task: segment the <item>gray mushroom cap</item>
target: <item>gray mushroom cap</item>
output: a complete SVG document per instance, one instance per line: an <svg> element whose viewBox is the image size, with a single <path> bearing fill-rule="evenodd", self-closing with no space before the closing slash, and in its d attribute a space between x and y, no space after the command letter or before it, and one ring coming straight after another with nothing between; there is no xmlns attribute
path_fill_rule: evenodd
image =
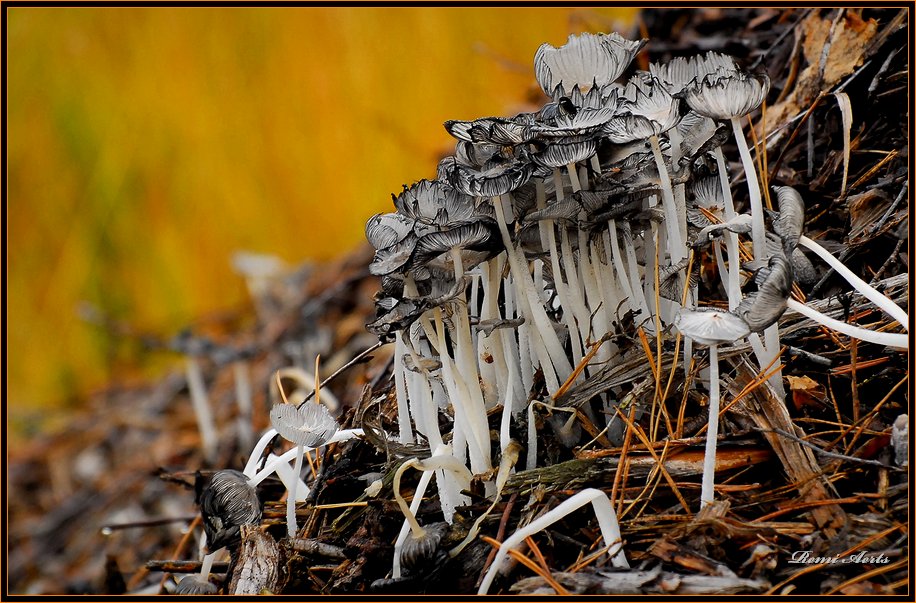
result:
<svg viewBox="0 0 916 603"><path fill-rule="evenodd" d="M703 345L715 345L734 342L748 335L750 330L746 322L739 316L730 312L712 309L693 310L682 308L675 316L674 325L684 335Z"/></svg>
<svg viewBox="0 0 916 603"><path fill-rule="evenodd" d="M214 474L208 484L202 491L200 497L200 508L207 539L208 553L230 545L240 539L240 526L245 525L257 525L261 519L261 504L255 489L244 474L235 470L223 470Z"/></svg>
<svg viewBox="0 0 916 603"><path fill-rule="evenodd" d="M418 539L410 531L401 551L401 563L407 573L412 573L422 569L423 565L432 561L439 549L442 540L448 531L448 524L444 522L438 522L424 526L424 535Z"/></svg>
<svg viewBox="0 0 916 603"><path fill-rule="evenodd" d="M338 429L338 424L326 406L316 403L309 403L303 404L298 407L292 404L280 403L274 405L270 412L271 424L282 437L295 444L312 448L324 445L334 436Z"/></svg>
<svg viewBox="0 0 916 603"><path fill-rule="evenodd" d="M744 116L759 107L769 92L770 81L767 75L753 75L742 72L735 72L726 76L708 75L696 84L685 89L684 97L688 105L696 112L714 119L725 120Z"/></svg>
<svg viewBox="0 0 916 603"><path fill-rule="evenodd" d="M784 314L794 278L794 274L791 263L781 253L771 257L764 272L757 274L763 276L762 280L758 278L758 290L745 297L738 306L735 311L747 324L753 332L760 332L776 322Z"/></svg>
<svg viewBox="0 0 916 603"><path fill-rule="evenodd" d="M552 95L559 86L563 93L568 96L575 87L588 88L605 86L620 77L647 40L629 41L615 32L608 35L584 33L580 35L570 34L566 44L558 48L546 43L541 45L537 51L534 59L536 79L546 94Z"/></svg>

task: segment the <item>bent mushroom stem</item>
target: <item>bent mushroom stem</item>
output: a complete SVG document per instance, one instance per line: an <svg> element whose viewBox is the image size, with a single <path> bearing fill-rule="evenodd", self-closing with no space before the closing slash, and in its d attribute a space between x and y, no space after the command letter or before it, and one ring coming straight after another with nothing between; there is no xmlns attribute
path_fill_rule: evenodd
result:
<svg viewBox="0 0 916 603"><path fill-rule="evenodd" d="M907 331L909 325L908 314L892 301L856 275L848 268L817 242L803 235L799 239L799 243L814 252L844 278L860 293L899 323Z"/></svg>
<svg viewBox="0 0 916 603"><path fill-rule="evenodd" d="M787 301L787 307L829 328L848 336L872 343L902 349L908 349L908 334L888 333L873 331L859 327L837 320L825 315L790 297Z"/></svg>
<svg viewBox="0 0 916 603"><path fill-rule="evenodd" d="M612 566L619 568L629 568L622 546L622 539L616 515L607 495L601 491L591 487L578 493L543 515L515 532L501 544L478 590L478 595L486 595L509 552L528 537L542 530L590 502L593 507L605 545L609 548Z"/></svg>

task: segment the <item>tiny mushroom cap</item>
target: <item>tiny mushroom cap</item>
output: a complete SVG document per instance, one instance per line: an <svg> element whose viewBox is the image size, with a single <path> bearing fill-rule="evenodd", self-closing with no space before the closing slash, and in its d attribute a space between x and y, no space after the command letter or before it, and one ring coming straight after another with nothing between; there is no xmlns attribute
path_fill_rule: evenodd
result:
<svg viewBox="0 0 916 603"><path fill-rule="evenodd" d="M546 43L541 45L535 55L534 63L537 81L546 94L569 95L575 87L603 87L615 81L624 71L638 52L648 42L644 40L630 41L614 32L608 35L584 33L580 35L571 34L566 44L558 48Z"/></svg>
<svg viewBox="0 0 916 603"><path fill-rule="evenodd" d="M179 595L213 595L217 594L217 587L209 581L204 579L198 574L192 574L184 577L175 587L174 594Z"/></svg>
<svg viewBox="0 0 916 603"><path fill-rule="evenodd" d="M730 312L711 309L693 310L681 308L675 317L674 325L681 333L702 345L716 345L724 343L734 342L748 335L750 330L746 322L740 317Z"/></svg>
<svg viewBox="0 0 916 603"><path fill-rule="evenodd" d="M440 543L448 531L448 524L444 522L437 522L423 527L423 535L417 538L411 530L401 550L401 564L406 571L413 573L423 569L423 565L433 560L440 547Z"/></svg>
<svg viewBox="0 0 916 603"><path fill-rule="evenodd" d="M707 76L697 83L685 89L685 99L690 108L699 113L715 119L726 120L744 116L760 106L769 91L770 83L769 77L765 75L756 76L742 72L736 72L723 76L712 74Z"/></svg>
<svg viewBox="0 0 916 603"><path fill-rule="evenodd" d="M230 545L240 539L240 526L245 525L255 525L260 522L262 511L260 502L255 489L243 473L235 470L223 470L214 474L209 483L202 491L199 499L201 512L207 539L208 553Z"/></svg>
<svg viewBox="0 0 916 603"><path fill-rule="evenodd" d="M316 403L306 403L297 407L291 404L279 403L272 408L270 414L271 423L278 433L286 439L296 444L313 448L323 445L332 438L339 428L337 422L324 405Z"/></svg>

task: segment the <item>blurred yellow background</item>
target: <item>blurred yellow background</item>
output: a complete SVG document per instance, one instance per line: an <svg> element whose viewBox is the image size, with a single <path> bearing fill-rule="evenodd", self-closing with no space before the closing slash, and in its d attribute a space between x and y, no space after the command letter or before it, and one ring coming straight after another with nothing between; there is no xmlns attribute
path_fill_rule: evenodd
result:
<svg viewBox="0 0 916 603"><path fill-rule="evenodd" d="M46 409L74 403L90 389L134 371L119 338L78 318L78 309L84 302L140 331L169 336L196 318L246 304L243 281L231 270L230 255L238 249L275 254L291 262L331 258L360 243L366 218L391 207L390 194L419 178L434 177L437 158L454 144L442 127L442 121L512 113L537 96L531 59L540 43L564 44L568 33L630 27L634 9L520 8L60 8L8 7L8 400L13 429L29 428Z"/></svg>

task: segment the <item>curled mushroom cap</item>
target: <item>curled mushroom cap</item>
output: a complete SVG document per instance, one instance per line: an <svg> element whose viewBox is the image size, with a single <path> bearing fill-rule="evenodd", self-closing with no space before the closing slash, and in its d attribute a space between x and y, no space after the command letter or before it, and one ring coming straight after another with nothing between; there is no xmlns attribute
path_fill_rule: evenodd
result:
<svg viewBox="0 0 916 603"><path fill-rule="evenodd" d="M209 483L201 492L199 502L204 526L207 537L208 553L240 540L240 526L245 525L255 525L259 523L262 514L260 501L254 488L243 473L235 470L223 470L214 474Z"/></svg>
<svg viewBox="0 0 916 603"><path fill-rule="evenodd" d="M403 241L413 230L415 221L408 217L397 213L374 214L374 216L367 221L365 229L366 238L376 250L389 248Z"/></svg>
<svg viewBox="0 0 916 603"><path fill-rule="evenodd" d="M325 406L321 404L311 403L302 404L299 408L292 404L280 403L271 408L270 417L272 425L277 432L286 439L296 444L309 447L315 447L323 445L334 436L338 429L338 424Z"/></svg>
<svg viewBox="0 0 916 603"><path fill-rule="evenodd" d="M587 89L594 87L602 87L616 80L624 71L638 52L648 42L644 40L630 41L614 32L608 35L584 33L580 35L571 34L566 44L558 48L546 43L541 45L537 51L534 58L536 78L539 84L546 94L552 95L556 92L568 96L576 86Z"/></svg>
<svg viewBox="0 0 916 603"><path fill-rule="evenodd" d="M782 240L784 248L788 254L796 248L803 230L805 205L799 192L791 187L772 187L776 191L779 210L778 216L773 222L773 229Z"/></svg>
<svg viewBox="0 0 916 603"><path fill-rule="evenodd" d="M742 72L735 72L725 76L714 74L708 75L697 83L685 89L685 99L690 108L699 113L714 119L725 120L744 116L760 106L769 91L770 81L767 75L753 75Z"/></svg>
<svg viewBox="0 0 916 603"><path fill-rule="evenodd" d="M757 275L758 290L744 298L738 306L735 311L747 324L752 331L760 332L776 322L784 314L794 279L792 264L785 256L778 254L771 257L766 268L761 268Z"/></svg>
<svg viewBox="0 0 916 603"><path fill-rule="evenodd" d="M640 115L653 122L657 134L664 132L675 126L679 120L678 99L672 96L664 85L656 78L647 72L640 71L630 78L623 92L622 109L635 115Z"/></svg>
<svg viewBox="0 0 916 603"><path fill-rule="evenodd" d="M714 345L736 341L748 335L750 330L746 322L740 317L730 312L711 309L693 310L681 308L675 317L674 324L679 331L699 344Z"/></svg>

